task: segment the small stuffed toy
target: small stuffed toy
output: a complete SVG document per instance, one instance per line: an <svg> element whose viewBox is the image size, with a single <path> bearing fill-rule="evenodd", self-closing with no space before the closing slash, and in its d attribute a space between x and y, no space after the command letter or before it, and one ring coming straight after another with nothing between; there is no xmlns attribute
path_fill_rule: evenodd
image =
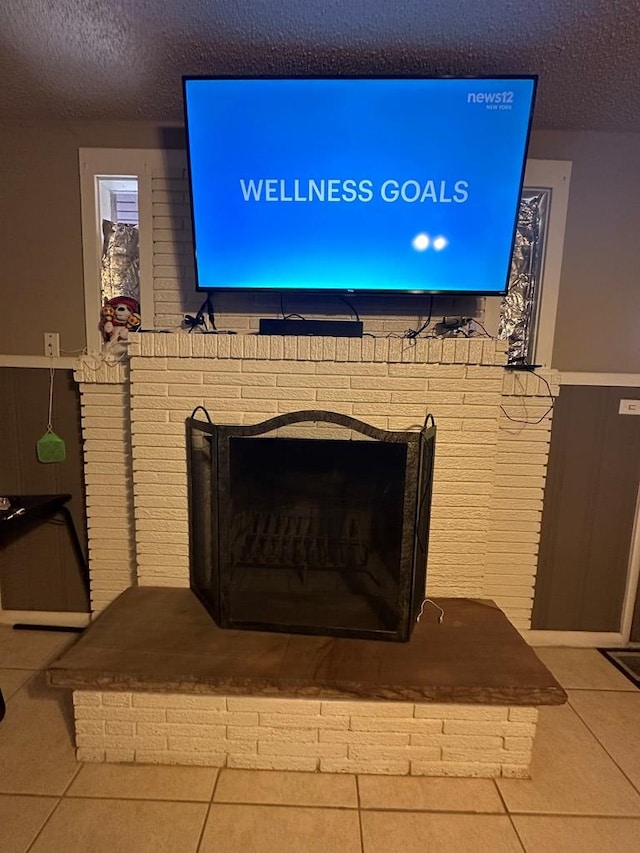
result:
<svg viewBox="0 0 640 853"><path fill-rule="evenodd" d="M127 340L129 330L135 331L140 328L141 322L139 303L131 297L122 296L109 299L102 308L99 327L105 344L117 341Z"/></svg>
<svg viewBox="0 0 640 853"><path fill-rule="evenodd" d="M115 313L113 308L107 303L101 307L99 329L102 335L104 342L109 342L114 329L113 320Z"/></svg>

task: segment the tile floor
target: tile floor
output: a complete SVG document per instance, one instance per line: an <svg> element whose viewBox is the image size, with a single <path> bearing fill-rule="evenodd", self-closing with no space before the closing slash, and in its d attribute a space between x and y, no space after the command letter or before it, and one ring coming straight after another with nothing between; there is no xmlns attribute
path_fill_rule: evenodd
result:
<svg viewBox="0 0 640 853"><path fill-rule="evenodd" d="M177 853L338 853L428 853L434 851L465 853L626 853L640 849L640 692L595 650L540 648L539 654L570 694L569 705L542 710L531 780L464 780L315 774L120 765L77 765L73 755L71 702L68 693L47 687L42 669L75 637L69 634L18 632L0 626L0 683L7 699L7 716L0 726L0 853Z"/></svg>

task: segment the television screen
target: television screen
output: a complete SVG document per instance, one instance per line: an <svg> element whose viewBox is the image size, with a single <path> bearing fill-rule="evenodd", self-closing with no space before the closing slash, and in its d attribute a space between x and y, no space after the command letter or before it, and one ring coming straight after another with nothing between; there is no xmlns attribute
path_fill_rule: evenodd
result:
<svg viewBox="0 0 640 853"><path fill-rule="evenodd" d="M298 290L499 294L506 288L523 177L536 82L533 76L502 78L309 78L184 78L184 89L197 280L199 289L244 290Z"/></svg>

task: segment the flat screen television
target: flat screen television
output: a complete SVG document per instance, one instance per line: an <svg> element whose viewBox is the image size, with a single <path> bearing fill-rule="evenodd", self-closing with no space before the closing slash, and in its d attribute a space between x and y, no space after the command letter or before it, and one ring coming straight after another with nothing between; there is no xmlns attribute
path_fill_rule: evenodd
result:
<svg viewBox="0 0 640 853"><path fill-rule="evenodd" d="M506 289L523 179L536 85L536 76L492 78L272 78L188 77L183 80L197 281L200 290L249 291L319 291L391 293L503 294Z"/></svg>

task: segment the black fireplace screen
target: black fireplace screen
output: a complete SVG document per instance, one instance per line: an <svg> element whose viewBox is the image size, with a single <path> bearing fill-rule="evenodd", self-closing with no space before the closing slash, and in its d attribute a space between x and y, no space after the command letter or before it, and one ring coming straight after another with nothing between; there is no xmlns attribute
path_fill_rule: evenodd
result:
<svg viewBox="0 0 640 853"><path fill-rule="evenodd" d="M424 597L435 426L416 432L392 432L379 430L347 416L326 412L298 412L252 426L219 426L188 419L191 552L191 586L220 627L399 640L408 640ZM272 436L279 427L314 421L346 428L345 439Z"/></svg>

